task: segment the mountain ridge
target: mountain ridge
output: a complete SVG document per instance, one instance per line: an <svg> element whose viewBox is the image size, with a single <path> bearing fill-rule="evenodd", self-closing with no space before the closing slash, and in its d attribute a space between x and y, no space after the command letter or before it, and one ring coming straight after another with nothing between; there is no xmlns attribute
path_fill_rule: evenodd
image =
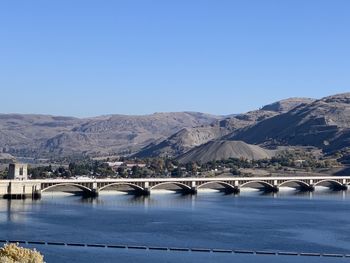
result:
<svg viewBox="0 0 350 263"><path fill-rule="evenodd" d="M313 146L322 149L327 155L339 151L347 151L350 146L350 93L344 93L318 99L302 98L292 98L278 101L264 106L259 109L240 114L234 114L226 116L220 116L197 112L182 112L156 113L145 115L132 115L114 114L83 118L37 114L0 114L0 152L16 156L39 157L59 157L79 154L93 156L124 155L138 157L156 157L160 156L179 157L196 148L213 141L228 141L227 146L233 141L241 141L249 145L238 144L244 148L254 145L270 148L281 146Z"/></svg>

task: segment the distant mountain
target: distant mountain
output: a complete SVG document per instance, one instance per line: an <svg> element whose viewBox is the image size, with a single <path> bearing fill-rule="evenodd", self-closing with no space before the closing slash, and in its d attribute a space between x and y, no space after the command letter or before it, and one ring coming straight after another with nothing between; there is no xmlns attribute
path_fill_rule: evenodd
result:
<svg viewBox="0 0 350 263"><path fill-rule="evenodd" d="M265 106L262 109L248 112L243 114L237 114L215 122L208 126L183 129L168 138L157 143L149 144L133 156L142 158L145 157L166 156L175 157L185 153L195 147L208 142L209 141L224 137L229 134L231 138L242 129L285 112L297 106L313 102L314 100L306 98L292 98L273 103Z"/></svg>
<svg viewBox="0 0 350 263"><path fill-rule="evenodd" d="M178 157L178 161L181 163L196 162L204 163L215 160L219 160L233 158L242 158L251 160L256 159L254 160L270 158L274 156L275 152L271 150L264 149L256 145L251 145L241 141L215 140L194 148L186 153Z"/></svg>
<svg viewBox="0 0 350 263"><path fill-rule="evenodd" d="M289 98L287 99L281 100L271 104L265 106L260 110L271 111L280 112L282 113L287 112L298 106L302 105L303 104L310 104L310 103L315 101L315 99L307 98Z"/></svg>
<svg viewBox="0 0 350 263"><path fill-rule="evenodd" d="M221 117L207 114L191 112L180 112L178 113L157 113L149 115L139 116L116 115L104 116L93 118L80 119L76 118L38 115L4 114L0 115L0 151L12 154L18 156L29 156L33 157L40 156L61 156L77 154L102 155L121 153L128 153L139 150L142 147L156 140L163 139L184 128L208 125Z"/></svg>
<svg viewBox="0 0 350 263"><path fill-rule="evenodd" d="M278 146L313 146L323 150L324 154L331 154L340 151L343 156L342 160L350 162L350 92L327 97L317 100L305 98L293 98L279 101L265 106L260 109L242 114L229 115L225 117L193 112L162 113L140 116L116 115L101 116L92 118L78 118L42 115L0 114L0 153L10 154L16 156L45 158L84 154L92 156L121 155L131 155L139 157L171 156L178 157L181 161L219 159L228 157L263 158L270 156L272 152L263 148L273 149Z"/></svg>
<svg viewBox="0 0 350 263"><path fill-rule="evenodd" d="M40 147L43 142L48 139L55 136L61 132L68 131L84 122L80 119L69 117L64 117L44 115L9 114L0 114L0 152L9 153L15 155L19 155L34 156L40 152Z"/></svg>
<svg viewBox="0 0 350 263"><path fill-rule="evenodd" d="M257 144L262 144L271 146L276 145L304 145L315 146L329 152L340 150L350 146L350 93L346 93L327 97L307 104L302 104L285 113L273 117L246 128L237 134L233 134L228 139L237 140L242 140L248 143Z"/></svg>

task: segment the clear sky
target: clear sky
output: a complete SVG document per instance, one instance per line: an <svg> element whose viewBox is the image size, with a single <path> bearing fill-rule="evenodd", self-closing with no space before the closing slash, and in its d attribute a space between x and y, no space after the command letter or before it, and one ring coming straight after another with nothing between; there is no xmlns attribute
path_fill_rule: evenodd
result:
<svg viewBox="0 0 350 263"><path fill-rule="evenodd" d="M226 0L122 0L41 0L22 1L16 0L1 0L0 8L0 112L36 113L77 116L92 116L106 114L144 114L169 111L197 111L218 114L228 114L248 111L279 99L290 97L319 97L350 91L350 1L346 0Z"/></svg>

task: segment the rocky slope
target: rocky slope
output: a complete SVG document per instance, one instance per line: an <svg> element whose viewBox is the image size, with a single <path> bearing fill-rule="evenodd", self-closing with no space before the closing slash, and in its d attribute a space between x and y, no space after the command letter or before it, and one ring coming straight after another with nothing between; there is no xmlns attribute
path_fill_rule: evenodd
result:
<svg viewBox="0 0 350 263"><path fill-rule="evenodd" d="M256 147L256 145L271 148L282 145L289 146L307 145L318 147L326 153L334 153L340 150L344 155L345 161L350 155L350 93L331 96L317 100L298 98L287 99L264 106L260 109L243 114L237 114L224 117L192 112L168 113L158 113L142 116L112 115L81 119L77 118L40 115L0 114L0 153L7 153L17 156L42 157L58 157L79 154L86 154L96 156L103 156L111 154L127 154L136 153L139 157L160 156L168 155L175 157L181 155L182 160L208 160L212 158L222 159L228 157L241 156L245 158L257 158L270 156L271 152Z"/></svg>
<svg viewBox="0 0 350 263"><path fill-rule="evenodd" d="M321 148L327 152L334 152L350 146L350 93L336 95L327 97L308 104L303 104L287 112L265 120L245 129L238 134L233 134L229 139L236 140L242 140L248 143L271 145L306 145L315 146Z"/></svg>
<svg viewBox="0 0 350 263"><path fill-rule="evenodd" d="M166 156L171 157L176 156L189 150L194 147L202 144L213 139L215 139L227 134L227 129L221 127L216 125L211 126L190 128L185 128L176 133L165 140L158 143L152 143L141 149L142 150L133 156L141 158L148 157L155 157L159 156L164 157Z"/></svg>
<svg viewBox="0 0 350 263"><path fill-rule="evenodd" d="M280 113L287 112L300 105L305 104L309 104L315 101L315 99L307 98L291 98L287 99L281 100L271 104L264 106L261 110L269 111L282 112Z"/></svg>
<svg viewBox="0 0 350 263"><path fill-rule="evenodd" d="M265 106L259 110L252 111L242 114L233 115L204 127L187 128L182 130L166 139L157 143L153 143L148 145L134 156L142 158L144 157L167 156L172 157L180 155L199 145L206 143L206 142L220 138L225 138L224 136L229 134L231 137L237 134L242 129L246 127L251 126L257 123L285 112L299 105L311 103L314 100L306 98L292 98L273 103Z"/></svg>

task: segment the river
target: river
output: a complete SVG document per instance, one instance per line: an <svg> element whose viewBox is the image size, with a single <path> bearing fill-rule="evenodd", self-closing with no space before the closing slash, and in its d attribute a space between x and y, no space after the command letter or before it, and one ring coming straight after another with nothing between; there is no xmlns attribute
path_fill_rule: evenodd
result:
<svg viewBox="0 0 350 263"><path fill-rule="evenodd" d="M41 240L50 242L119 244L142 246L205 248L262 250L350 254L350 191L332 191L324 189L318 189L312 193L281 190L278 194L264 194L260 192L244 191L237 195L227 195L217 192L200 192L194 196L160 192L147 197L139 197L123 194L104 194L94 199L87 199L77 196L52 193L44 194L41 200L0 200L0 239L11 240ZM253 255L237 254L197 252L157 251L134 249L77 247L37 245L35 247L43 253L47 263L66 262L225 262L232 261L249 262L349 262L350 258L337 258L290 256Z"/></svg>

